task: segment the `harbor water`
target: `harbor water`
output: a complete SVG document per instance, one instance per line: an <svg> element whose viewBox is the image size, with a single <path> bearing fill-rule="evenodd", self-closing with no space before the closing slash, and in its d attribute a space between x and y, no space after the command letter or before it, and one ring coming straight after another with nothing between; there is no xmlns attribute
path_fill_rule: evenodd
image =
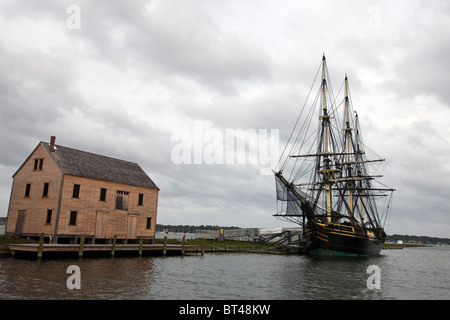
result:
<svg viewBox="0 0 450 320"><path fill-rule="evenodd" d="M10 257L0 257L0 299L27 299L50 300L54 299L85 300L216 300L299 300L340 299L382 300L387 299L410 299L433 300L450 299L450 247L424 247L422 248L406 248L402 250L383 250L381 256L361 258L357 257L318 257L294 255L279 255L248 253L206 253L202 255L157 257L132 257L30 260ZM68 279L72 274L67 268L74 265L79 267L79 289L68 288ZM379 289L370 285L375 274L369 266L375 266L379 272L377 278Z"/></svg>

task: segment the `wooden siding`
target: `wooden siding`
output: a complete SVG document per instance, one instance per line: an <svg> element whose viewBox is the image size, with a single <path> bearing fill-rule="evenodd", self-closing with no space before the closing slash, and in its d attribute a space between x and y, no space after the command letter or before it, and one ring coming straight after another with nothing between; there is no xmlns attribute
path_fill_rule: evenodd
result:
<svg viewBox="0 0 450 320"><path fill-rule="evenodd" d="M46 234L54 234L54 230L55 226L54 222L58 206L59 191L61 184L62 175L59 169L53 161L47 151L40 145L39 145L30 156L14 177L8 215L6 233L14 233L16 230L18 215L19 211L24 211L25 213L21 230L22 235L31 235L38 234L42 232ZM34 163L35 159L43 159L43 163L42 170L34 170ZM52 210L52 223L46 224L47 210ZM43 198L43 193L44 183L49 183L48 196ZM25 192L27 183L31 185L29 197L25 197Z"/></svg>
<svg viewBox="0 0 450 320"><path fill-rule="evenodd" d="M148 238L153 238L155 234L156 222L158 190L109 182L71 176L66 175L63 182L62 197L58 227L58 234L63 235L79 235L83 234L94 237L97 231L97 237L111 238L116 234L118 239L134 239L141 236ZM118 190L128 192L128 210L116 210L116 199ZM69 225L70 215L71 211L77 211L77 216L76 225ZM72 198L73 192L74 184L80 184L79 198ZM100 201L101 188L107 189L105 201ZM129 231L129 222L136 223L136 230ZM143 206L138 206L139 194L143 194ZM146 229L147 217L151 217L151 229ZM137 220L129 219L134 215ZM127 237L128 232L133 237Z"/></svg>
<svg viewBox="0 0 450 320"><path fill-rule="evenodd" d="M12 189L6 230L6 234L14 234L16 230L19 212L25 212L20 232L22 236L38 236L41 232L48 236L54 237L57 229L57 237L76 237L84 234L88 237L105 238L109 239L116 235L118 239L136 238L142 236L146 238L155 238L158 195L159 189L135 186L112 182L63 174L43 145L39 144L29 157L15 174ZM116 201L117 191L123 191L127 193L127 210L116 210ZM43 165L42 170L34 170L34 159L43 159ZM70 216L72 211L77 211L76 224L70 226ZM44 183L49 183L48 197L42 196ZM73 198L74 184L80 185L78 198ZM100 201L101 188L107 189L105 201ZM26 184L31 184L30 197L25 197ZM50 223L46 223L48 209L53 211ZM138 206L139 194L143 194L143 204ZM147 218L151 218L151 227L147 229Z"/></svg>

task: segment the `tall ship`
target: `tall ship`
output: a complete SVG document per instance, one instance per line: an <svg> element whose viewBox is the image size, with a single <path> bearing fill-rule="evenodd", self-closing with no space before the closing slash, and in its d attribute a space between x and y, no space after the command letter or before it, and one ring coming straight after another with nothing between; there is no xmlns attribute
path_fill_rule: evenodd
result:
<svg viewBox="0 0 450 320"><path fill-rule="evenodd" d="M335 99L329 77L325 55L324 55L310 91L292 131L277 168L274 172L276 181L277 211L275 216L299 224L302 229L300 248L303 253L323 255L378 255L387 238L384 228L390 214L394 189L388 187L380 181L380 163L384 161L364 144L358 114L353 108L347 74L340 88L338 96L343 96L343 99ZM318 87L317 95L312 95L313 87Z"/></svg>

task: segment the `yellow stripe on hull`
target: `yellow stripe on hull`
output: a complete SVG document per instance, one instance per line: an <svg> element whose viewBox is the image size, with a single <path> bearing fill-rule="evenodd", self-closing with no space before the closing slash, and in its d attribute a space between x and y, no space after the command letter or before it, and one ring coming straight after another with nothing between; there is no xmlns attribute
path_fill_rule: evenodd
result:
<svg viewBox="0 0 450 320"><path fill-rule="evenodd" d="M344 225L334 224L331 226L327 224L323 223L316 223L317 226L326 230L326 232L337 235L344 236L354 237L359 238L368 239L372 241L378 241L373 232L369 231L366 235L357 234L354 227L346 226ZM317 233L321 235L323 237L329 237L323 234L318 231L317 231ZM351 231L344 230L338 229L335 227L347 229L351 229Z"/></svg>

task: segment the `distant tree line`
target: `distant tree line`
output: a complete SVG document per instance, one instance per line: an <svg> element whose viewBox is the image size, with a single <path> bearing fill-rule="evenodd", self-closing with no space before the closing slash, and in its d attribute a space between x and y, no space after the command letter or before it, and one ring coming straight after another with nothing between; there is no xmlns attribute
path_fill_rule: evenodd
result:
<svg viewBox="0 0 450 320"><path fill-rule="evenodd" d="M183 233L195 233L197 229L198 230L217 230L221 229L221 228L225 230L230 229L241 229L238 227L226 227L215 225L201 225L197 226L193 225L165 225L157 224L156 227L156 231L159 232L163 232L166 227L168 232Z"/></svg>
<svg viewBox="0 0 450 320"><path fill-rule="evenodd" d="M235 226L227 227L215 225L168 225L156 224L156 232L163 232L166 227L168 232L183 233L194 233L198 230L217 230L222 229L226 230L233 229L242 229ZM450 245L450 239L446 238L431 237L427 236L403 235L396 234L388 236L388 241L393 242L397 242L399 239L405 243L415 243L432 244L436 245L439 244Z"/></svg>
<svg viewBox="0 0 450 320"><path fill-rule="evenodd" d="M405 235L401 235L396 234L388 236L388 241L392 242L396 242L399 240L403 241L403 243L413 243L432 244L436 245L439 244L450 245L450 239L446 238L442 238L425 236Z"/></svg>

